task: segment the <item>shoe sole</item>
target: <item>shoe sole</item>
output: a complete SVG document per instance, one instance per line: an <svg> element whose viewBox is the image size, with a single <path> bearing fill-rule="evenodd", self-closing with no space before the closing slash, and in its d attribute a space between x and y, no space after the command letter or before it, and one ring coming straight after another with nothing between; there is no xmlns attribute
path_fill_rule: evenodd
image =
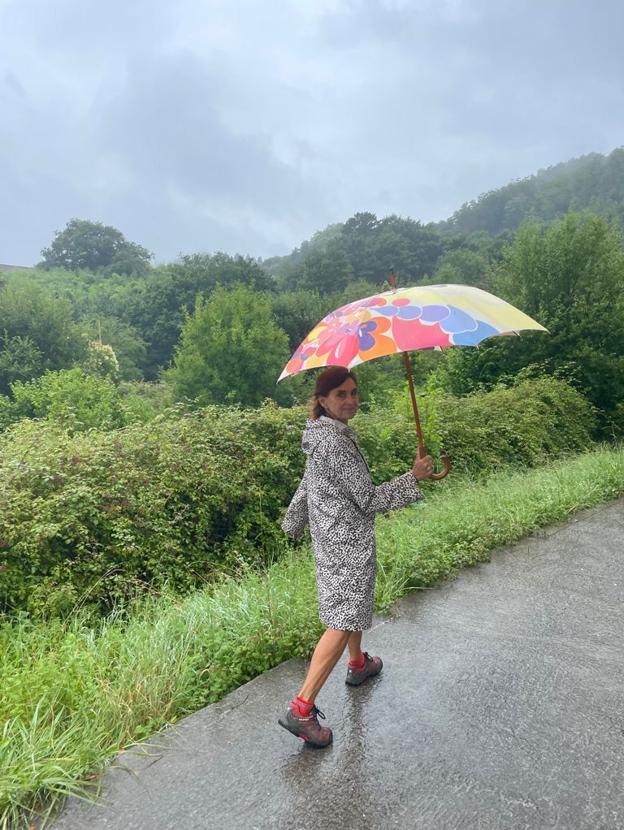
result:
<svg viewBox="0 0 624 830"><path fill-rule="evenodd" d="M333 741L333 735L328 743L318 743L305 734L297 732L286 722L279 718L278 720L278 724L295 736L301 739L309 746L313 748L324 748L330 745Z"/></svg>

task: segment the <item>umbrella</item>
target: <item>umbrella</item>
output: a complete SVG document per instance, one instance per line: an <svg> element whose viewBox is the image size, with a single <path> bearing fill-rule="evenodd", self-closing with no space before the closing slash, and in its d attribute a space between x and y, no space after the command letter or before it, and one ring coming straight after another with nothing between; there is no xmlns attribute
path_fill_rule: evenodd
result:
<svg viewBox="0 0 624 830"><path fill-rule="evenodd" d="M450 284L397 288L394 273L390 276L391 290L347 304L327 315L312 329L293 354L277 381L308 369L336 365L352 368L363 362L402 351L414 414L420 457L426 455L408 353L412 350L433 348L444 349L453 346L476 346L486 338L503 335L516 335L522 330L546 330L543 326L507 302L481 289L466 285ZM450 468L449 458L442 453L443 471L432 476L436 481L447 475Z"/></svg>

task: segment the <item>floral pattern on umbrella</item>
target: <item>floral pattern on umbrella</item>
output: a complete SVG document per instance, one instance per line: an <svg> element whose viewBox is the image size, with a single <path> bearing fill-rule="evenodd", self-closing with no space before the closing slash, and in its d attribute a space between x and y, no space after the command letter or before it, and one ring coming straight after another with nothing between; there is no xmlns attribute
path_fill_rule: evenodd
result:
<svg viewBox="0 0 624 830"><path fill-rule="evenodd" d="M372 296L346 305L328 314L308 335L296 350L278 380L307 369L338 364L350 368L364 361L402 351L432 348L446 348L457 345L476 346L486 338L497 335L516 334L522 329L546 330L541 325L508 303L480 289L463 285L434 285L400 289Z"/></svg>

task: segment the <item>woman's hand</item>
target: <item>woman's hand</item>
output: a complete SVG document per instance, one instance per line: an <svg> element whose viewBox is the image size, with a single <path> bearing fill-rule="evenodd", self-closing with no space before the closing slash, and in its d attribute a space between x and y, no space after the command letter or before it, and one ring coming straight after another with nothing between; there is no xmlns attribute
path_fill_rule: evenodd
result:
<svg viewBox="0 0 624 830"><path fill-rule="evenodd" d="M429 478L433 472L433 462L431 456L427 455L422 458L416 458L411 471L413 477L417 480L421 480Z"/></svg>

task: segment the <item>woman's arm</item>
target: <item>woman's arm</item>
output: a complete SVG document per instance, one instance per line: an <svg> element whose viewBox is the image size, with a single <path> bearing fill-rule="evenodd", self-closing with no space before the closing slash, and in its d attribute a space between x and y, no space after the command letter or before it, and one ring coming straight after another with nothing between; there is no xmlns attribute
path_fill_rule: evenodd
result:
<svg viewBox="0 0 624 830"><path fill-rule="evenodd" d="M372 481L366 464L357 450L340 445L326 458L332 479L343 492L350 497L363 512L370 514L401 508L424 498L417 481L413 475L409 472L376 486Z"/></svg>
<svg viewBox="0 0 624 830"><path fill-rule="evenodd" d="M291 501L282 524L282 529L291 536L298 538L302 533L308 521L307 490L304 476L301 481Z"/></svg>

